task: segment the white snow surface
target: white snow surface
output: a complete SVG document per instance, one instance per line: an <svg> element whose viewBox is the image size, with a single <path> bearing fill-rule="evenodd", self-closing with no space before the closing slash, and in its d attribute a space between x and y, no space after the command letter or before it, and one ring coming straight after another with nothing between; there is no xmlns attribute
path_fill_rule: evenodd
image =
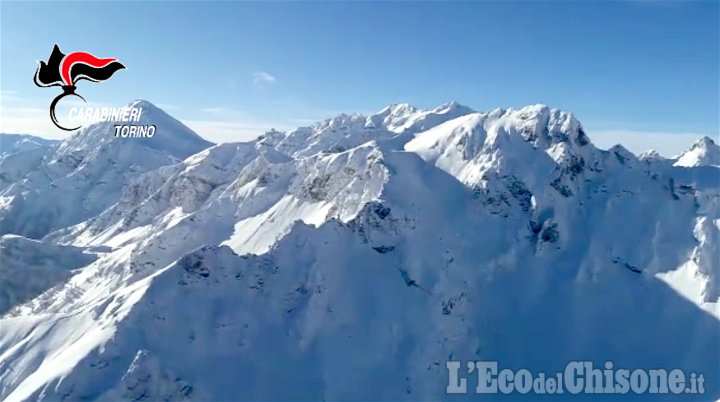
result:
<svg viewBox="0 0 720 402"><path fill-rule="evenodd" d="M165 141L152 148L119 142L87 161L92 150L102 149L110 132L97 126L59 144L55 155L2 192L3 220L14 219L4 232L42 238L42 242L6 235L2 241L62 248L94 257L33 299L14 305L0 320L0 398L3 400L438 400L483 398L473 392L475 379L464 397L444 394L447 384L446 360L496 360L502 368L529 368L533 372L557 373L573 360L592 360L600 368L608 359L623 368L682 369L705 374L706 395L682 395L683 400L717 400L720 397L720 170L709 156L712 142L693 148L674 160L639 158L619 145L607 151L595 148L579 121L570 114L541 105L479 113L453 102L432 110L419 110L407 104L392 105L371 116L343 115L285 133L272 131L257 140L206 147L188 134L191 146L164 149ZM57 161L80 150L79 165L100 166L113 155L142 152L132 171L113 187L113 197L99 197L105 190L63 187L63 192L47 192L57 180L41 179L40 172L71 178L80 169ZM51 203L32 200L33 209L17 207L13 197L34 192L53 195L55 205L87 198L96 207L44 224ZM115 176L128 173L133 165L121 158ZM653 399L672 399L675 395L652 395ZM633 395L615 395L616 399L633 399ZM19 216L36 217L22 224Z"/></svg>

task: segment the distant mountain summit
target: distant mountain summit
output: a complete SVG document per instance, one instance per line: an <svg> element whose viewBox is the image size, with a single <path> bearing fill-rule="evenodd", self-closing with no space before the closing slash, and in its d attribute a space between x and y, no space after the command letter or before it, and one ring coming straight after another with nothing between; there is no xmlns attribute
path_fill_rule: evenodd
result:
<svg viewBox="0 0 720 402"><path fill-rule="evenodd" d="M687 167L700 166L720 166L720 147L709 137L706 136L701 139L697 140L688 150L680 154L676 159L675 166L683 166Z"/></svg>
<svg viewBox="0 0 720 402"><path fill-rule="evenodd" d="M74 133L60 144L58 152L64 155L72 153L88 153L97 147L112 143L126 145L131 144L138 145L177 159L183 159L214 144L205 140L179 121L170 116L161 109L146 100L134 100L123 107L130 108L141 108L142 112L139 121L132 124L141 125L154 125L158 128L151 138L129 138L115 137L114 125L119 123L111 120L94 123L82 128Z"/></svg>

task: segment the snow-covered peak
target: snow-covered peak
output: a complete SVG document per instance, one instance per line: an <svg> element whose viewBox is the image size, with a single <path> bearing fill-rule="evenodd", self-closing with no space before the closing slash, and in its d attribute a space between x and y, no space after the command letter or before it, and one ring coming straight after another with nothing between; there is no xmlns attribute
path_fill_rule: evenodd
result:
<svg viewBox="0 0 720 402"><path fill-rule="evenodd" d="M685 151L676 158L675 166L691 167L700 166L720 166L720 146L717 145L714 140L707 136L706 136L696 141L687 151Z"/></svg>
<svg viewBox="0 0 720 402"><path fill-rule="evenodd" d="M375 125L381 124L391 131L397 133L415 133L426 130L452 119L475 112L475 111L454 101L439 106L430 110L424 110L416 108L407 104L392 105L384 109L380 112L367 118ZM387 114L388 109L393 112Z"/></svg>
<svg viewBox="0 0 720 402"><path fill-rule="evenodd" d="M183 159L212 145L179 121L169 115L149 101L141 100L136 100L128 103L123 107L143 109L138 122L127 122L105 121L94 123L80 129L62 143L57 151L62 155L71 154L86 154L92 152L102 145L113 142L124 145L130 142L155 150L178 159ZM115 137L115 130L114 125L125 124L141 126L152 125L156 127L155 134L150 138L127 138Z"/></svg>
<svg viewBox="0 0 720 402"><path fill-rule="evenodd" d="M373 115L376 116L384 116L384 117L392 115L396 116L400 116L412 113L418 112L420 110L407 103L395 103L387 106L378 112Z"/></svg>
<svg viewBox="0 0 720 402"><path fill-rule="evenodd" d="M145 112L151 112L156 109L161 110L161 109L149 101L142 99L136 99L132 101L125 107L134 108L142 108L144 113Z"/></svg>
<svg viewBox="0 0 720 402"><path fill-rule="evenodd" d="M691 149L699 147L707 148L710 147L717 146L714 141L713 139L712 139L708 136L704 136L704 137L696 141L691 148Z"/></svg>
<svg viewBox="0 0 720 402"><path fill-rule="evenodd" d="M450 102L431 110L423 110L406 103L392 104L373 114L367 116L356 113L351 114L343 113L331 118L316 123L306 127L300 127L285 133L275 131L267 132L257 140L261 145L274 147L278 151L294 157L309 156L322 152L337 153L356 147L371 141L384 141L397 137L402 134L411 134L426 130L452 119L474 112L473 110L454 102Z"/></svg>
<svg viewBox="0 0 720 402"><path fill-rule="evenodd" d="M359 127L364 127L365 118L362 114L356 113L342 113L334 117L324 120L314 124L312 127L316 128L319 132L328 129L333 130L333 129L337 130L348 129Z"/></svg>
<svg viewBox="0 0 720 402"><path fill-rule="evenodd" d="M440 114L449 113L455 113L460 112L463 114L467 114L475 112L470 108L461 104L456 101L450 101L432 110L432 112Z"/></svg>
<svg viewBox="0 0 720 402"><path fill-rule="evenodd" d="M422 111L407 103L400 104L392 104L384 108L378 112L367 117L366 126L371 128L384 127L391 130L395 127L402 126L408 119Z"/></svg>
<svg viewBox="0 0 720 402"><path fill-rule="evenodd" d="M638 159L642 161L647 160L663 160L667 159L665 158L659 154L660 153L653 149L652 149L645 151L637 155Z"/></svg>
<svg viewBox="0 0 720 402"><path fill-rule="evenodd" d="M457 175L464 183L478 182L487 170L494 169L501 174L507 174L508 170L524 169L524 167L536 168L536 158L545 159L548 155L558 164L566 164L574 160L584 160L596 158L597 151L585 134L579 122L572 114L542 105L533 105L518 109L497 109L483 113L474 113L450 120L431 129L420 133L404 146L406 150L417 153L427 160L434 160L445 170ZM544 156L540 156L536 150L540 150Z"/></svg>
<svg viewBox="0 0 720 402"><path fill-rule="evenodd" d="M630 161L637 161L639 158L634 154L626 148L620 144L616 144L607 151L612 154L613 154L623 163Z"/></svg>
<svg viewBox="0 0 720 402"><path fill-rule="evenodd" d="M445 171L478 193L494 209L491 213L501 214L509 204L504 201L508 197L516 198L525 211L532 205L531 194L549 194L552 199L569 199L584 192L587 180L597 172L609 167L621 171L628 158L623 150L617 149L615 154L598 150L588 139L579 122L572 114L542 105L532 105L518 109L496 109L483 113L472 113L446 122L416 135L403 146L405 150L416 154L426 161Z"/></svg>

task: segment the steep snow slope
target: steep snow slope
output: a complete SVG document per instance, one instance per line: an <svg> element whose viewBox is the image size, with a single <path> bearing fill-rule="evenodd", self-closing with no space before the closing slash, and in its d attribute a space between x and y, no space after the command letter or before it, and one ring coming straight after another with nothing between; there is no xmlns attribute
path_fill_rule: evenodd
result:
<svg viewBox="0 0 720 402"><path fill-rule="evenodd" d="M98 289L108 294L127 284L143 278L172 263L185 252L206 244L228 244L239 253L263 253L289 231L295 221L299 220L318 225L331 218L350 220L365 203L377 198L388 175L381 163L377 149L370 144L339 154L293 160L270 149L252 144L221 144L186 160L182 164L146 174L129 188L122 200L104 213L82 224L51 234L47 239L63 244L112 247L117 250L84 270L86 275L76 277L73 289L83 289L77 303L91 305L97 301ZM37 305L32 302L23 307L31 311L72 311L78 305L68 306L65 301L66 289L58 289L45 300L56 300L56 303Z"/></svg>
<svg viewBox="0 0 720 402"><path fill-rule="evenodd" d="M51 153L28 156L24 153L13 156L27 164L26 168L7 171L10 184L0 190L0 234L11 233L33 238L41 238L51 231L81 222L100 213L118 201L123 188L133 177L161 166L173 164L211 145L179 122L146 101L134 101L128 107L141 107L143 111L138 125L154 124L157 128L156 133L152 138L115 138L112 121L96 123L80 130L56 146ZM6 163L9 159L2 162L3 173L6 173Z"/></svg>
<svg viewBox="0 0 720 402"><path fill-rule="evenodd" d="M70 277L72 270L88 265L97 258L93 253L84 253L84 250L77 247L54 245L13 235L0 236L0 259L1 263L0 290L0 314L5 313L10 307L29 300Z"/></svg>
<svg viewBox="0 0 720 402"><path fill-rule="evenodd" d="M4 400L53 399L78 400L310 400L425 400L446 398L446 360L495 359L503 366L555 373L571 360L592 359L597 367L612 359L616 367L679 368L705 374L707 395L683 395L705 401L720 397L717 294L720 201L718 167L675 167L659 160L640 160L619 145L608 151L596 150L573 115L539 106L465 114L453 119L429 118L426 132L404 124L420 112L409 106L394 106L372 117L342 116L299 131L269 134L255 143L217 145L176 164L137 176L125 189L120 201L95 218L49 235L47 242L112 248L62 286L14 309L0 324L0 395Z"/></svg>

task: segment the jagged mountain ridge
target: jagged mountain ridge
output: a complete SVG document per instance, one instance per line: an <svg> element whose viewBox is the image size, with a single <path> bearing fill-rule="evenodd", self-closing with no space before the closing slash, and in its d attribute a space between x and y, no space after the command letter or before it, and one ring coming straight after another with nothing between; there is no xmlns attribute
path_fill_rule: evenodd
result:
<svg viewBox="0 0 720 402"><path fill-rule="evenodd" d="M580 354L598 360L609 357L627 365L689 361L699 370L714 374L713 350L718 333L715 286L717 274L718 169L711 167L677 167L640 160L620 146L604 152L594 147L572 115L540 106L464 114L416 132L403 113L418 115L418 110L397 106L395 117L340 116L295 134L272 132L254 143L217 145L176 164L139 175L124 191L121 201L92 220L51 234L45 241L68 245L109 247L109 251L72 278L71 282L15 309L2 323L13 328L12 337L1 328L0 367L14 367L0 374L4 400L26 399L48 384L49 393L74 398L133 400L142 395L155 399L435 399L443 397L447 379L441 363L449 357L495 359L515 365L557 370ZM34 369L45 337L53 338L55 356ZM666 322L682 322L682 330L667 336L658 336ZM286 359L283 368L267 359L274 347ZM269 386L269 378L288 380L287 387ZM21 338L28 346L24 354L11 348ZM38 328L51 322L56 328L41 337ZM345 365L373 368L348 374ZM68 375L48 368L61 362ZM694 345L675 343L693 336ZM559 311L555 319L542 311ZM76 328L70 337L62 328ZM636 352L648 349L657 357Z"/></svg>
<svg viewBox="0 0 720 402"><path fill-rule="evenodd" d="M430 110L423 110L415 108L407 104L391 105L372 115L366 116L359 114L342 114L307 127L301 127L286 133L274 131L266 134L260 139L260 143L274 148L280 152L296 158L308 156L321 152L337 153L356 147L370 141L381 141L393 138L403 133L412 134L461 116L473 113L473 109L451 102Z"/></svg>

